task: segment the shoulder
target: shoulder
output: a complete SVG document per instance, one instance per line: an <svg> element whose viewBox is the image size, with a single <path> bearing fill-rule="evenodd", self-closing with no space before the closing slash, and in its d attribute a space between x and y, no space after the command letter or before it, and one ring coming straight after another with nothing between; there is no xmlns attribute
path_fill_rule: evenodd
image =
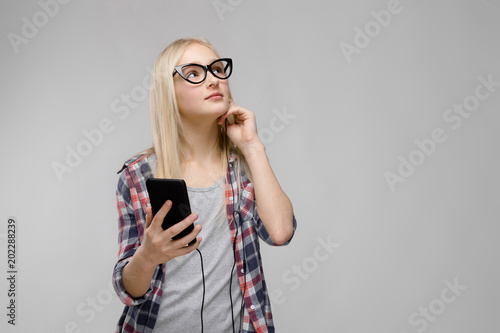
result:
<svg viewBox="0 0 500 333"><path fill-rule="evenodd" d="M140 170L146 167L149 167L149 169L153 169L156 164L156 155L149 150L138 154L125 161L121 169L116 173L119 174L126 169L129 171L134 170Z"/></svg>
<svg viewBox="0 0 500 333"><path fill-rule="evenodd" d="M252 179L249 168L247 162L245 158L240 156L237 152L233 152L229 157L229 167L233 173L238 179L240 184L240 188L244 189L247 188L253 190Z"/></svg>
<svg viewBox="0 0 500 333"><path fill-rule="evenodd" d="M145 182L148 178L153 177L156 164L156 154L149 152L144 152L136 155L124 162L123 166L118 172L120 175L118 183L118 188L131 187L144 187Z"/></svg>
<svg viewBox="0 0 500 333"><path fill-rule="evenodd" d="M236 153L230 155L229 159L228 174L228 180L230 179L232 185L230 189L240 198L240 207L246 207L246 210L250 209L253 204L255 200L254 189L251 178L248 174L249 171L245 164L245 159L240 157Z"/></svg>

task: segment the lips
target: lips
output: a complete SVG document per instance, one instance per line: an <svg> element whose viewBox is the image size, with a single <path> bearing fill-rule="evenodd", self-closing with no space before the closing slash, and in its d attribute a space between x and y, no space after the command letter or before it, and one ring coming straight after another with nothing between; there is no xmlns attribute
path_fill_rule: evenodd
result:
<svg viewBox="0 0 500 333"><path fill-rule="evenodd" d="M221 93L217 92L216 92L212 94L207 97L206 100L218 100L222 99L223 95Z"/></svg>

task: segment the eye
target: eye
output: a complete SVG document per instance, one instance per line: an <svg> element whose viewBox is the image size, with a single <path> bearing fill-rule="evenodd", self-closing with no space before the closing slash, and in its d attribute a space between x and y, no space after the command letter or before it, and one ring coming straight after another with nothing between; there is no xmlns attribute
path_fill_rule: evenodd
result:
<svg viewBox="0 0 500 333"><path fill-rule="evenodd" d="M199 77L204 75L204 70L201 68L197 66L186 66L182 68L183 75L187 78L194 78Z"/></svg>
<svg viewBox="0 0 500 333"><path fill-rule="evenodd" d="M220 74L218 73L223 73L224 71L223 67L221 66L223 65L218 64L213 66L212 67L212 71L215 73Z"/></svg>

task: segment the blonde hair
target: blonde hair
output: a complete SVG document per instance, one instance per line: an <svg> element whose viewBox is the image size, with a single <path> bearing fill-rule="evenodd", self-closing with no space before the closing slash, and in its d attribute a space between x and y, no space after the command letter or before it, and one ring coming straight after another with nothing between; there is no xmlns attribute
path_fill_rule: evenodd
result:
<svg viewBox="0 0 500 333"><path fill-rule="evenodd" d="M181 164L187 157L192 147L185 134L176 99L174 83L172 74L176 65L188 47L193 44L200 44L208 48L220 57L215 49L205 38L182 38L174 41L161 52L155 61L151 77L150 104L150 112L153 146L145 151L148 154L156 154L156 168L154 178L182 178ZM222 163L221 167L224 175L224 183L227 183L227 170L226 151L230 154L236 154L235 169L238 193L239 198L241 179L241 173L245 174L251 182L251 176L247 161L241 151L231 141L220 125L216 147L219 151ZM233 124L233 118L229 116L228 121ZM225 207L225 199L223 203L221 208ZM225 213L226 209L220 209Z"/></svg>

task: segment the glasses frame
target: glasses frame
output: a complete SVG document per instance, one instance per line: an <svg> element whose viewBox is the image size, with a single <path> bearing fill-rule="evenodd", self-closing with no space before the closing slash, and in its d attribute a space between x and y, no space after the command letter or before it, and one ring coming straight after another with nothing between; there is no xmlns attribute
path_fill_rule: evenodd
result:
<svg viewBox="0 0 500 333"><path fill-rule="evenodd" d="M192 63L185 64L181 65L175 67L172 76L174 77L177 72L181 78L192 84L200 84L206 80L208 70L215 78L222 79L224 80L227 79L231 76L233 67L233 63L231 58L221 58L214 61L208 65L203 65ZM196 66L202 68L204 71L204 75L203 79L199 82L193 82L188 79L182 72L182 68L186 66ZM226 61L227 63L225 70L229 67L230 71L227 77L220 77L212 71L212 66L216 63L220 61Z"/></svg>

